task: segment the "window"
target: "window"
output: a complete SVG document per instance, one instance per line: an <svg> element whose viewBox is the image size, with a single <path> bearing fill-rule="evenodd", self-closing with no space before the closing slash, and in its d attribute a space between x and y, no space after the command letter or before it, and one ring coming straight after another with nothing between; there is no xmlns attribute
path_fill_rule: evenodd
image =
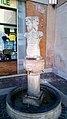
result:
<svg viewBox="0 0 67 119"><path fill-rule="evenodd" d="M0 61L15 60L17 59L17 33L16 18L16 11L11 9L12 10L8 9L2 9L4 8L1 9L0 7L0 19L1 17L0 22Z"/></svg>

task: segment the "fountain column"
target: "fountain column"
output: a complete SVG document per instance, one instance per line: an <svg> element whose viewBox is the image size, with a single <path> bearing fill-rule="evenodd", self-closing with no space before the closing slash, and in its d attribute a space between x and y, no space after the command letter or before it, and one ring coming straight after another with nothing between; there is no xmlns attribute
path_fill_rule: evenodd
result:
<svg viewBox="0 0 67 119"><path fill-rule="evenodd" d="M38 73L30 73L28 76L28 94L31 95L38 96L40 93L40 74Z"/></svg>
<svg viewBox="0 0 67 119"><path fill-rule="evenodd" d="M40 49L39 44L41 39L43 35L44 34L40 31L38 31L39 18L36 16L28 16L30 17L26 17L26 23L28 32L26 32L24 36L27 38L27 52L26 57L24 61L24 67L28 72L28 95L39 96L40 94L40 71L44 69L44 60L40 55Z"/></svg>

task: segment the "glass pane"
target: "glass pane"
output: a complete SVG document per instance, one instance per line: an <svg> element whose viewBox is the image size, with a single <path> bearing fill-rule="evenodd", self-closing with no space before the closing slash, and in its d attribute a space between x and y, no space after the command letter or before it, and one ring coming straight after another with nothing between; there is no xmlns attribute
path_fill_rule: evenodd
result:
<svg viewBox="0 0 67 119"><path fill-rule="evenodd" d="M13 60L17 58L17 31L16 27L8 26L0 25L0 60Z"/></svg>
<svg viewBox="0 0 67 119"><path fill-rule="evenodd" d="M12 24L16 25L16 12L11 10L1 9L0 10L0 23Z"/></svg>

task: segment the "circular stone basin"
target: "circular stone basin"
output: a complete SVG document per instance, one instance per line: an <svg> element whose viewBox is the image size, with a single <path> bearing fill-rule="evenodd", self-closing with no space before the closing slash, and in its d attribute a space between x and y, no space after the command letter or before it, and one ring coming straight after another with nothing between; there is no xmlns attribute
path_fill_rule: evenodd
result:
<svg viewBox="0 0 67 119"><path fill-rule="evenodd" d="M25 88L20 87L20 88L15 89L9 93L6 100L6 104L8 115L13 119L58 119L61 113L61 100L60 96L57 91L56 91L50 87L45 85L41 85L41 91L45 92L44 93L44 98L41 104L39 105L41 106L34 106L29 104L25 104L23 103L23 99L24 95L28 94L27 93L27 89Z"/></svg>
<svg viewBox="0 0 67 119"><path fill-rule="evenodd" d="M23 64L26 71L39 72L44 69L44 59L40 57L38 58L27 58L27 56L24 60Z"/></svg>

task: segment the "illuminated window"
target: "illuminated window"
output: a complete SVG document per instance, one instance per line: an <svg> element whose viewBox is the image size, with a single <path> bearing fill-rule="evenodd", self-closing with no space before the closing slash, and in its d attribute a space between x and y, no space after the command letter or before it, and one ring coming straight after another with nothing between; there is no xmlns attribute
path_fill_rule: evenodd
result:
<svg viewBox="0 0 67 119"><path fill-rule="evenodd" d="M49 4L57 4L57 0L49 0Z"/></svg>

